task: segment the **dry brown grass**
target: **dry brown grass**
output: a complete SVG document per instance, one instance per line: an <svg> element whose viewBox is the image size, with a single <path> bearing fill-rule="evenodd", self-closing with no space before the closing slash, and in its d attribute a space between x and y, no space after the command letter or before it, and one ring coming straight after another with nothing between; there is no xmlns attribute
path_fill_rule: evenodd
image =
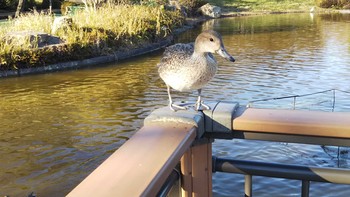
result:
<svg viewBox="0 0 350 197"><path fill-rule="evenodd" d="M166 11L160 6L123 5L111 6L105 6L100 8L95 11L91 10L87 11L81 11L72 16L73 20L73 28L62 31L58 31L56 35L63 39L67 45L62 52L61 56L68 52L72 60L79 58L85 58L81 51L86 50L87 57L96 56L114 51L121 47L125 48L139 46L143 43L148 42L152 42L165 36L170 33L173 28L182 24L183 18L180 13L176 12ZM44 32L50 34L54 17L45 13L40 13L37 12L23 15L18 18L9 20L8 24L0 27L0 69L15 69L21 67L39 66L43 64L54 63L51 61L58 61L62 58L50 59L51 62L42 61L48 58L39 56L56 56L49 53L58 53L52 50L38 50L29 43L20 45L21 46L5 42L7 34L11 32L22 31L33 31ZM79 54L79 57L71 54ZM80 50L75 52L74 50Z"/></svg>

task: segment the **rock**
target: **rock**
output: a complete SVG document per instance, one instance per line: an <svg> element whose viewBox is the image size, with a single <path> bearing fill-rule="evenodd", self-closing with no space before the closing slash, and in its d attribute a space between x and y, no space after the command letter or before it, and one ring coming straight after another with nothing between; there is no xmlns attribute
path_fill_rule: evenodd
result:
<svg viewBox="0 0 350 197"><path fill-rule="evenodd" d="M38 47L38 48L43 47L50 45L59 44L64 42L58 37L54 36L53 36L43 32L27 31L21 31L17 32L13 32L9 33L5 36L4 41L9 44L19 46L28 45L33 48Z"/></svg>
<svg viewBox="0 0 350 197"><path fill-rule="evenodd" d="M347 9L350 9L350 2L348 3L347 4L343 6L343 10L344 9L348 11L349 14L350 11Z"/></svg>
<svg viewBox="0 0 350 197"><path fill-rule="evenodd" d="M67 29L72 28L73 22L72 18L68 16L63 16L59 17L56 17L53 23L51 31L52 34L56 34L58 30L62 29L66 31Z"/></svg>
<svg viewBox="0 0 350 197"><path fill-rule="evenodd" d="M172 5L166 5L164 6L165 10L172 11L176 11L177 10L176 6Z"/></svg>
<svg viewBox="0 0 350 197"><path fill-rule="evenodd" d="M208 16L214 18L219 18L221 15L221 8L217 6L212 5L208 3L199 8L199 10L203 15Z"/></svg>
<svg viewBox="0 0 350 197"><path fill-rule="evenodd" d="M179 10L183 16L187 17L187 13L185 7L181 5L180 4L178 0L169 0L169 4L167 5L165 5L165 9L167 10L174 11Z"/></svg>

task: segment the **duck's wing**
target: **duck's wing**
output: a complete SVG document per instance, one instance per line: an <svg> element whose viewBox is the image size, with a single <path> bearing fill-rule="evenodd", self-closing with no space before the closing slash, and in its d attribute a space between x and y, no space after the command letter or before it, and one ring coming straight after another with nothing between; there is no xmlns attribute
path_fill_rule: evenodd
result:
<svg viewBox="0 0 350 197"><path fill-rule="evenodd" d="M173 67L179 65L184 65L184 62L190 58L193 53L194 49L194 43L191 43L187 44L177 44L167 47L164 52L161 60L158 66L161 70L161 67L168 67L166 68Z"/></svg>

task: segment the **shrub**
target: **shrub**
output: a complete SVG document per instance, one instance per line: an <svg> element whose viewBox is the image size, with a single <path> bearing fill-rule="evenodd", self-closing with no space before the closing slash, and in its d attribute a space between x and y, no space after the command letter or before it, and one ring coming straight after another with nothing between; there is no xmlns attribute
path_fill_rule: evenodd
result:
<svg viewBox="0 0 350 197"><path fill-rule="evenodd" d="M180 5L184 6L186 8L187 12L190 16L196 15L197 13L198 8L199 8L205 4L206 4L206 1L204 0L179 0Z"/></svg>
<svg viewBox="0 0 350 197"><path fill-rule="evenodd" d="M18 3L18 0L0 0L0 8L6 10L11 11L15 11L17 7ZM29 10L34 8L32 7L37 7L40 8L40 5L41 4L34 0L26 0L24 10L28 11Z"/></svg>
<svg viewBox="0 0 350 197"><path fill-rule="evenodd" d="M63 2L63 0L52 0L52 9L60 9L61 5ZM48 0L43 0L41 5L40 8L43 9L48 9L50 5L50 1Z"/></svg>
<svg viewBox="0 0 350 197"><path fill-rule="evenodd" d="M350 0L317 0L315 1L317 6L324 8L342 8L350 5Z"/></svg>
<svg viewBox="0 0 350 197"><path fill-rule="evenodd" d="M18 2L19 1L5 0L0 0L0 7L3 9L12 11L16 9Z"/></svg>

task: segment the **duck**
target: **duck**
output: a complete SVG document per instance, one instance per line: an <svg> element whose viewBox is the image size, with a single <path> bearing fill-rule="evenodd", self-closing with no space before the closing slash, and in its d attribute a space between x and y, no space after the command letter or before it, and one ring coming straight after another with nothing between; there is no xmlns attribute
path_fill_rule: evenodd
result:
<svg viewBox="0 0 350 197"><path fill-rule="evenodd" d="M216 75L218 63L213 55L215 53L219 55L230 62L235 62L235 60L227 51L224 46L221 35L217 32L213 30L207 30L200 33L196 38L194 43L177 43L166 48L160 61L158 64L158 72L160 77L164 82L167 87L167 91L169 99L169 106L172 111L183 110L188 109L188 106L178 105L173 102L171 95L171 89L181 92L198 90L198 97L194 107L196 111L208 110L211 108L203 102L201 98L202 88Z"/></svg>

